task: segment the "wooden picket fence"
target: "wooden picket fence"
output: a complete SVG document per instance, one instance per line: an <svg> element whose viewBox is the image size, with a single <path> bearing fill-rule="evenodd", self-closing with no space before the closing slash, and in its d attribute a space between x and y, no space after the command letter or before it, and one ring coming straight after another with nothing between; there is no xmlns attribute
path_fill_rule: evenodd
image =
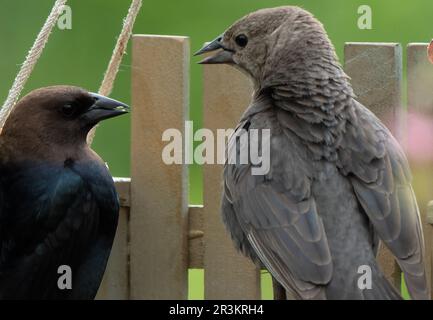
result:
<svg viewBox="0 0 433 320"><path fill-rule="evenodd" d="M184 122L189 116L189 85L190 43L188 37L134 35L133 39L132 58L132 106L131 179L115 179L122 206L117 235L103 283L98 295L99 299L188 299L188 268L204 268L205 299L261 299L260 271L245 258L236 253L220 219L220 205L222 165L204 165L204 206L188 206L188 171L186 165L165 165L160 157L165 143L161 140L162 134L167 128L176 128L183 132ZM347 43L345 49L345 68L351 79L358 99L384 120L389 121L389 115L397 116L402 108L403 85L402 46L396 43ZM252 88L248 80L242 74L227 66L208 66L203 66L203 105L204 127L213 130L234 127L250 100ZM426 55L426 44L410 44L407 49L407 89L408 105L414 110L433 113L433 67L428 61ZM432 242L430 225L427 216L428 201L433 198L433 175L416 191L422 213L427 252L426 262L430 280ZM400 272L394 260L386 250L381 251L379 258L388 278L400 287ZM393 128L397 136L401 138L404 126Z"/></svg>

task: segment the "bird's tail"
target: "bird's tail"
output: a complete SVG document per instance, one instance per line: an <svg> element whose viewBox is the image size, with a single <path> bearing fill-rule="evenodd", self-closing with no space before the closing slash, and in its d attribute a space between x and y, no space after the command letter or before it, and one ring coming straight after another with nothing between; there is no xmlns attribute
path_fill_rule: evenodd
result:
<svg viewBox="0 0 433 320"><path fill-rule="evenodd" d="M404 273L404 277L407 288L412 299L417 300L430 300L430 292L428 287L424 264L423 263L423 259L414 255L404 260L403 259L397 260L400 266Z"/></svg>
<svg viewBox="0 0 433 320"><path fill-rule="evenodd" d="M326 289L326 298L329 300L401 300L402 298L399 292L386 278L375 260L366 266L366 269L360 269L350 272L350 274L341 275L333 278L333 279Z"/></svg>
<svg viewBox="0 0 433 320"><path fill-rule="evenodd" d="M418 216L417 230L418 238L418 249L411 255L403 259L397 259L398 264L403 272L406 285L411 298L415 300L430 300L431 295L426 273L426 269L424 263L426 259L423 233L421 220L418 207L417 206ZM415 195L413 189L411 189L413 197L415 200Z"/></svg>
<svg viewBox="0 0 433 320"><path fill-rule="evenodd" d="M400 293L400 288L396 288L388 281L383 273L376 262L372 267L372 273L373 277L371 290L366 289L362 290L361 294L362 294L364 300L401 300L403 299Z"/></svg>

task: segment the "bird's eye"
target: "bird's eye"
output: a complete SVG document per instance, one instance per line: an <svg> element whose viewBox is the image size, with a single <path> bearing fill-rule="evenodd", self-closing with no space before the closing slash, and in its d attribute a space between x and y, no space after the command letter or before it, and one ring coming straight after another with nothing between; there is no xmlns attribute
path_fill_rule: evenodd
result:
<svg viewBox="0 0 433 320"><path fill-rule="evenodd" d="M62 114L68 117L70 117L74 115L76 110L75 106L71 104L66 104L62 106L61 110Z"/></svg>
<svg viewBox="0 0 433 320"><path fill-rule="evenodd" d="M238 35L235 39L236 44L241 47L244 48L248 43L248 39L246 35L242 34Z"/></svg>

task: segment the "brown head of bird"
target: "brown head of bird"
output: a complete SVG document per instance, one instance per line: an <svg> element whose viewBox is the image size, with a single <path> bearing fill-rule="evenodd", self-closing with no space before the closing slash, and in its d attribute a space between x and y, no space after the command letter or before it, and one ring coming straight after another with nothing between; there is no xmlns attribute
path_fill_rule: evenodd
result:
<svg viewBox="0 0 433 320"><path fill-rule="evenodd" d="M63 153L73 153L80 149L87 148L86 138L89 131L98 123L103 120L127 113L129 108L126 104L85 90L81 88L72 86L51 86L32 91L18 102L7 119L0 135L1 151L9 156L15 157L14 162L23 157L32 157L41 159L55 156L64 157Z"/></svg>
<svg viewBox="0 0 433 320"><path fill-rule="evenodd" d="M244 17L233 24L221 35L198 51L195 55L199 55L215 51L217 52L201 61L200 64L228 64L233 66L245 73L253 79L256 89L262 89L276 85L286 84L292 82L310 81L309 77L333 77L338 76L345 77L341 67L337 60L334 48L327 35L321 23L310 13L298 7L285 6L275 8L259 10Z"/></svg>

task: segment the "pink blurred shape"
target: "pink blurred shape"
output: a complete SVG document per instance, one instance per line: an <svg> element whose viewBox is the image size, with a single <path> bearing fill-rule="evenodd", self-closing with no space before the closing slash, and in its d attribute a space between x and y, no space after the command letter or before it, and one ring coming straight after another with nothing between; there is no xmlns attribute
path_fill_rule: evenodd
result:
<svg viewBox="0 0 433 320"><path fill-rule="evenodd" d="M407 116L407 133L406 137L405 150L410 160L420 163L433 162L433 118L430 116L413 113L409 113Z"/></svg>

